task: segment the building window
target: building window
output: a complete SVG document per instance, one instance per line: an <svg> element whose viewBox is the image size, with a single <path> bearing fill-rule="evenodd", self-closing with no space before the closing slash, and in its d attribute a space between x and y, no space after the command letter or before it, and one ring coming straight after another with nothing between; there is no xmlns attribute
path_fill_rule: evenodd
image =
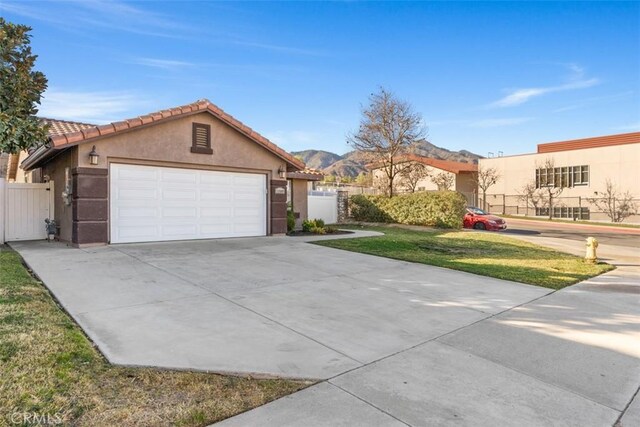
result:
<svg viewBox="0 0 640 427"><path fill-rule="evenodd" d="M582 165L580 166L545 168L536 168L535 179L536 188L553 187L572 187L578 185L589 185L589 165Z"/></svg>
<svg viewBox="0 0 640 427"><path fill-rule="evenodd" d="M557 218L575 219L584 220L590 220L590 212L589 208L583 207L571 207L561 206L559 207L554 207L552 217ZM536 216L540 216L549 217L549 208L543 207L537 207L535 214Z"/></svg>
<svg viewBox="0 0 640 427"><path fill-rule="evenodd" d="M213 154L213 151L211 147L211 129L210 125L206 124L196 123L192 123L192 144L191 151L192 153L207 154Z"/></svg>

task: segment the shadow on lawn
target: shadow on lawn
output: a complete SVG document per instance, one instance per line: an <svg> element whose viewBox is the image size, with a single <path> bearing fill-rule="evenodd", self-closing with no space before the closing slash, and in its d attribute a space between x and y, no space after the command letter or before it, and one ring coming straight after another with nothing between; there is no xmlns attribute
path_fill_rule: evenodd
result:
<svg viewBox="0 0 640 427"><path fill-rule="evenodd" d="M438 266L496 278L541 286L553 289L559 289L582 281L609 270L609 266L584 264L582 260L572 255L558 252L552 249L539 247L521 242L502 241L493 237L489 240L452 236L456 232L415 233L394 230L381 237L373 237L335 243L330 241L322 243L328 246L401 260Z"/></svg>

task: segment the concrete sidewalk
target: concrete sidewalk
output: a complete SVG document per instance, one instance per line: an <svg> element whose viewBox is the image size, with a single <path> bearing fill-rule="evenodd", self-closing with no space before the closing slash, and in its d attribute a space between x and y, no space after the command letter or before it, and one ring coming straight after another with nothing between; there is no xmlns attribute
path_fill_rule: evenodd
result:
<svg viewBox="0 0 640 427"><path fill-rule="evenodd" d="M633 427L640 425L640 399L637 395L640 384L640 267L637 256L626 248L602 248L601 254L619 265L617 270L540 298L442 335L430 341L342 374L293 395L217 424L226 427L241 426L350 425L409 425L414 426L447 425L496 426L611 426L619 421L618 426ZM532 240L532 241L577 253L584 250L578 242Z"/></svg>

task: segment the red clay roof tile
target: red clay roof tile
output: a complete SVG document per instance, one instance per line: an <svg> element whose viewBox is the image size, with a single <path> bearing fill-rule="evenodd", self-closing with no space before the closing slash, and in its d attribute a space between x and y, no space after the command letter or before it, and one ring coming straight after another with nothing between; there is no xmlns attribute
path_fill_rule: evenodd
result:
<svg viewBox="0 0 640 427"><path fill-rule="evenodd" d="M631 133L619 134L596 137L547 143L537 145L537 153L544 153L582 149L621 145L635 143L640 143L640 132L633 132Z"/></svg>
<svg viewBox="0 0 640 427"><path fill-rule="evenodd" d="M77 144L97 137L125 131L173 117L204 111L208 111L222 121L242 133L247 137L288 162L292 166L299 169L305 169L304 163L274 144L266 138L230 115L208 100L204 99L190 104L163 110L126 120L98 126L72 122L67 122L77 127L69 126L69 132L62 132L58 135L51 135L50 140L53 148L60 148L64 146Z"/></svg>

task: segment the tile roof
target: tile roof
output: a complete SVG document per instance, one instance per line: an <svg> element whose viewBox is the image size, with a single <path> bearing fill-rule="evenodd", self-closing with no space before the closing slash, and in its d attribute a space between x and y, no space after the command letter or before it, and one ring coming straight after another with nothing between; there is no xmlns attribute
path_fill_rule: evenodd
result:
<svg viewBox="0 0 640 427"><path fill-rule="evenodd" d="M304 169L304 170L292 172L287 173L287 178L292 179L302 179L310 181L318 181L324 179L324 173L315 169Z"/></svg>
<svg viewBox="0 0 640 427"><path fill-rule="evenodd" d="M153 124L186 115L194 114L202 112L208 112L225 123L287 162L295 168L301 170L305 168L305 164L273 143L263 136L230 115L208 100L204 99L190 104L151 113L134 118L102 125L84 127L75 131L51 136L50 140L52 148L63 148L80 144L98 137L110 136L114 134L131 130L143 126Z"/></svg>
<svg viewBox="0 0 640 427"><path fill-rule="evenodd" d="M54 136L81 131L81 130L96 126L97 125L86 123L71 121L48 118L41 118L40 119L44 124L49 126L48 132L48 136Z"/></svg>
<svg viewBox="0 0 640 427"><path fill-rule="evenodd" d="M635 132L631 133L619 134L604 136L554 142L550 143L538 144L537 149L537 153L544 153L582 149L621 145L625 144L640 143L640 132Z"/></svg>
<svg viewBox="0 0 640 427"><path fill-rule="evenodd" d="M478 168L478 165L474 163L469 163L452 161L437 159L429 157L415 155L413 154L408 154L397 158L395 162L400 163L414 161L443 170L457 174L459 173L472 172L477 172ZM375 164L370 168L376 169Z"/></svg>

